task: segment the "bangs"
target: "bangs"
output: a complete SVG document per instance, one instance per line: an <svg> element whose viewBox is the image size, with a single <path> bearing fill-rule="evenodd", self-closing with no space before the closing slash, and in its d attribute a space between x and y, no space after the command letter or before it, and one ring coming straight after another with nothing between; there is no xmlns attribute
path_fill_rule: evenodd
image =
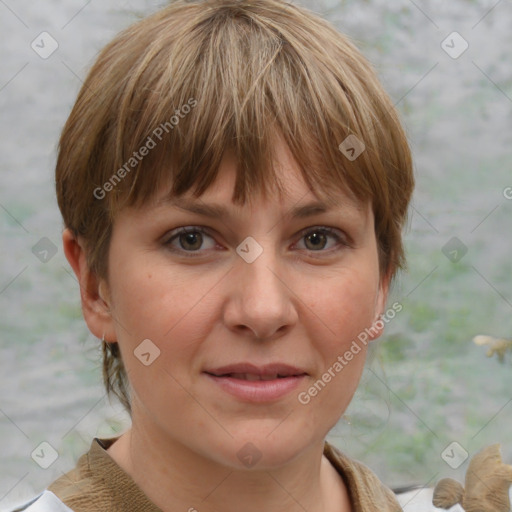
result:
<svg viewBox="0 0 512 512"><path fill-rule="evenodd" d="M127 82L118 100L117 115L112 124L117 127L115 159L111 172L124 168L126 177L118 182L109 196L110 212L112 219L122 207L143 205L164 188L170 188L170 196L180 196L190 190L198 197L215 181L225 151L233 152L238 164L233 202L243 204L249 195L261 193L266 197L271 190L282 193L283 185L274 166L276 137L281 135L293 154L306 184L313 190L333 199L338 190L362 201L373 201L376 190L381 192L386 182L376 183L377 174L371 170L379 153L373 146L376 120L364 115L369 109L367 95L349 89L346 84L353 84L352 89L364 88L353 63L344 63L342 50L327 38L319 43L294 26L275 28L269 18L232 6L213 10L203 6L194 23L175 24L172 16L163 18L152 31L145 31L142 22L135 37L131 37L129 44L147 47L146 53L132 64ZM350 133L365 143L366 151L355 161L349 161L337 147ZM133 156L145 147L146 156L139 160ZM126 57L133 55L129 48L124 48ZM284 16L282 8L273 15ZM331 30L326 25L318 30Z"/></svg>

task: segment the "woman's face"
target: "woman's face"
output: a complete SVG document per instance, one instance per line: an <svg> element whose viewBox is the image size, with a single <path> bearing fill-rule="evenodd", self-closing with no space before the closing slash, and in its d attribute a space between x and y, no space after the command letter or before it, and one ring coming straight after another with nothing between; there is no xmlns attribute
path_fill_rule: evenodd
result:
<svg viewBox="0 0 512 512"><path fill-rule="evenodd" d="M285 179L287 194L281 201L277 196L238 207L231 202L236 166L228 156L223 161L217 181L196 201L187 196L187 206L223 208L224 216L203 215L165 200L165 194L143 209L124 209L115 220L109 255L109 299L115 332L132 388L133 425L159 443L175 443L220 464L240 468L246 467L271 468L284 464L322 440L344 412L355 391L365 362L365 345L348 361L344 356L358 336L383 312L388 283L380 279L373 215L369 205L357 205L341 194L337 205L324 212L301 208L318 199L302 181L298 167L286 146L280 144L278 163ZM179 234L179 230L186 227L189 233ZM293 215L299 208L303 215Z"/></svg>

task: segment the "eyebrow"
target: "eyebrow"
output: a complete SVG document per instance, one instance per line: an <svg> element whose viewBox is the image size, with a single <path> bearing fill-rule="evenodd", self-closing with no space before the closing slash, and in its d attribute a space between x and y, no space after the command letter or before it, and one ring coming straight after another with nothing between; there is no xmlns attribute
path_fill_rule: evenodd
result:
<svg viewBox="0 0 512 512"><path fill-rule="evenodd" d="M200 215L212 218L226 219L231 215L228 208L222 205L216 204L210 204L200 203L181 198L176 198L171 200L167 199L162 202L170 206L174 206L180 209ZM285 215L289 217L302 219L313 216L321 213L325 213L331 210L331 206L323 202L317 201L293 207L290 212Z"/></svg>

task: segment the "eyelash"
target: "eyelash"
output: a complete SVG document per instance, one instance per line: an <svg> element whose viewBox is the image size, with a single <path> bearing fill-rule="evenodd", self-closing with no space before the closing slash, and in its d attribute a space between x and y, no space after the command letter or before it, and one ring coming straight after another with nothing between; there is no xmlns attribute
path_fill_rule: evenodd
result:
<svg viewBox="0 0 512 512"><path fill-rule="evenodd" d="M313 253L333 253L351 246L350 241L346 235L342 236L338 234L338 230L324 226L315 226L301 231L299 239L302 239L309 234L315 233L334 237L341 247L334 248L327 250L321 250L317 251L305 249L307 251ZM198 226L187 226L173 231L168 239L164 243L172 252L180 254L186 257L200 257L204 251L199 250L195 251L187 251L183 249L177 249L171 246L171 244L174 240L178 239L180 235L191 233L201 233L213 238L206 229Z"/></svg>

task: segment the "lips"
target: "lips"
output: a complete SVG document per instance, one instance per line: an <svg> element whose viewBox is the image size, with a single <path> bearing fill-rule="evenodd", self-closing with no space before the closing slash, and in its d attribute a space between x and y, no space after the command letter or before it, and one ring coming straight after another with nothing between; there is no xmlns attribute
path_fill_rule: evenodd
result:
<svg viewBox="0 0 512 512"><path fill-rule="evenodd" d="M294 391L308 374L300 368L280 363L258 366L248 363L242 363L204 370L204 373L211 382L215 384L217 389L234 397L238 400L245 402L272 402L283 398Z"/></svg>
<svg viewBox="0 0 512 512"><path fill-rule="evenodd" d="M227 373L229 374L217 375L215 376L222 377L230 377L235 379L253 381L265 381L274 380L280 378L285 378L289 376L289 375L270 374L266 375L260 375L252 373Z"/></svg>
<svg viewBox="0 0 512 512"><path fill-rule="evenodd" d="M294 366L278 363L260 366L256 366L250 363L240 363L207 370L204 372L217 377L230 377L235 379L255 381L260 380L266 380L266 381L289 377L305 375L308 373Z"/></svg>

